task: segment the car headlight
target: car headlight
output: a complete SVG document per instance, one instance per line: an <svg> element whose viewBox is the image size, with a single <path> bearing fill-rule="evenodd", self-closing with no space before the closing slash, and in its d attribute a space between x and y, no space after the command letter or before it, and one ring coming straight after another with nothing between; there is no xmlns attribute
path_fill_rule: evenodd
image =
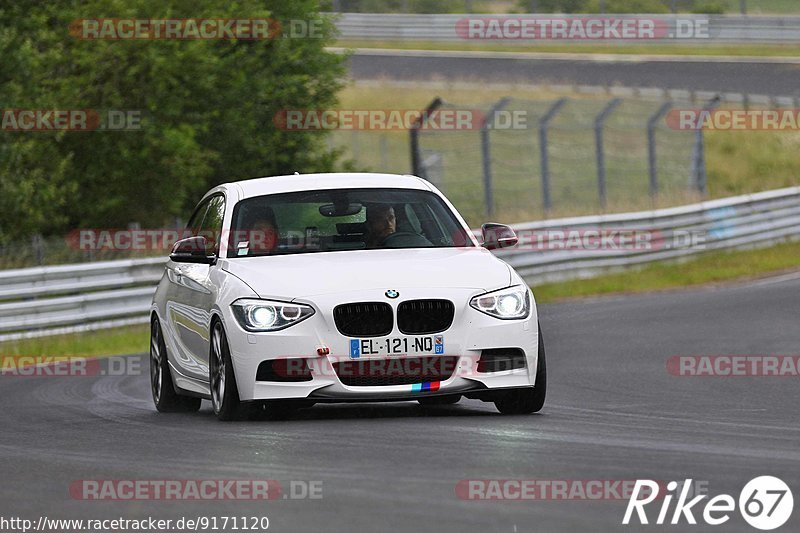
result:
<svg viewBox="0 0 800 533"><path fill-rule="evenodd" d="M233 303L232 308L235 316L239 323L245 330L253 332L266 332L277 331L287 328L304 320L314 314L314 309L309 305L256 299L242 299Z"/></svg>
<svg viewBox="0 0 800 533"><path fill-rule="evenodd" d="M528 288L520 285L476 296L470 302L470 306L484 313L499 319L507 319L505 320L527 318L530 312L530 294Z"/></svg>

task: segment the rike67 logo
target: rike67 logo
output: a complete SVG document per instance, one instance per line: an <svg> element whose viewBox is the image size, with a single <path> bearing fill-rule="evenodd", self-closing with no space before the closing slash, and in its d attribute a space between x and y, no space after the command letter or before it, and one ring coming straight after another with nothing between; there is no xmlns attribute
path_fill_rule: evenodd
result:
<svg viewBox="0 0 800 533"><path fill-rule="evenodd" d="M666 487L666 494L659 494L659 483L651 480L637 480L630 498L622 523L626 525L637 522L644 525L650 524L653 516L648 516L645 506L661 498L661 505L654 523L659 525L687 523L693 525L697 524L696 512L706 524L714 526L725 524L737 508L737 503L733 496L725 494L718 495L711 498L701 506L701 502L709 496L702 494L689 499L692 482L690 479L679 485L676 481L669 482ZM774 530L785 524L789 519L793 510L793 495L787 484L778 478L770 476L760 476L747 483L738 496L738 509L745 521L754 528L761 530ZM670 509L676 497L675 509Z"/></svg>

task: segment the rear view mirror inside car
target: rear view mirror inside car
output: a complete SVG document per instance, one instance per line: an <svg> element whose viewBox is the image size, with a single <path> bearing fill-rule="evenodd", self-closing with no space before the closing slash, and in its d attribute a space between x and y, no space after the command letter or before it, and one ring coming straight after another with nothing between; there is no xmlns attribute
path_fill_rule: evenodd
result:
<svg viewBox="0 0 800 533"><path fill-rule="evenodd" d="M320 206L319 211L322 216L327 217L338 217L351 216L360 213L363 208L362 203L348 203L346 204L327 204Z"/></svg>

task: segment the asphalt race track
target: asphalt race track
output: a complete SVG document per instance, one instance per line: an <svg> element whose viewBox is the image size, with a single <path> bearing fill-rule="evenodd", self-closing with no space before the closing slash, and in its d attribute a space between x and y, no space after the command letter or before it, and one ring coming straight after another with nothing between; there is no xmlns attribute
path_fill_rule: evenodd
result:
<svg viewBox="0 0 800 533"><path fill-rule="evenodd" d="M675 377L665 371L668 356L699 354L798 354L800 276L721 288L628 297L616 297L541 307L541 319L546 337L550 379L548 404L540 415L503 417L489 404L464 400L454 406L424 409L415 403L317 406L286 420L218 423L206 402L198 415L158 415L152 406L145 363L142 375L90 377L0 377L2 485L4 508L26 518L171 518L224 515L269 516L271 531L427 531L468 532L661 530L621 525L626 501L465 501L455 495L457 481L467 479L630 480L645 477L664 481L690 479L707 481L710 494L738 494L747 481L761 475L778 475L792 487L800 487L800 421L797 377ZM210 479L322 480L323 499L256 502L82 501L70 498L70 483L86 479ZM669 531L753 531L736 512L722 529L682 525ZM781 531L798 530L797 514Z"/></svg>
<svg viewBox="0 0 800 533"><path fill-rule="evenodd" d="M353 79L438 80L466 80L496 83L517 83L641 87L746 93L776 96L797 96L800 85L800 64L760 61L745 62L699 61L694 60L678 61L606 61L554 59L505 59L447 55L441 57L415 56L392 52L381 54L354 54L350 60L350 74Z"/></svg>

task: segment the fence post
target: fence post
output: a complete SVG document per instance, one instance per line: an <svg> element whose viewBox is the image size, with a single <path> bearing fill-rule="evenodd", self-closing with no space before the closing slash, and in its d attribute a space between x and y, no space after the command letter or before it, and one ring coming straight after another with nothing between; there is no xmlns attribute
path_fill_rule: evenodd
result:
<svg viewBox="0 0 800 533"><path fill-rule="evenodd" d="M421 115L412 125L411 129L409 130L410 136L411 162L412 174L419 177L426 178L423 174L421 159L421 154L419 146L419 130L427 121L430 115L438 109L444 103L440 97L436 97L426 108Z"/></svg>
<svg viewBox="0 0 800 533"><path fill-rule="evenodd" d="M707 191L707 181L704 148L704 132L702 127L697 127L695 135L695 141L692 160L692 169L691 180L698 191L704 195ZM720 95L716 95L706 103L701 112L701 117L710 112L720 103L721 99Z"/></svg>
<svg viewBox="0 0 800 533"><path fill-rule="evenodd" d="M43 238L41 234L36 234L32 236L32 246L37 266L38 265L43 265L44 261Z"/></svg>
<svg viewBox="0 0 800 533"><path fill-rule="evenodd" d="M547 212L552 206L550 191L550 182L548 152L548 132L549 124L554 117L567 102L568 98L564 97L555 102L548 110L539 122L540 159L542 186L543 208Z"/></svg>
<svg viewBox="0 0 800 533"><path fill-rule="evenodd" d="M603 130L605 122L610 115L623 101L619 98L615 98L608 103L595 119L595 135L597 166L598 190L600 203L601 207L605 208L607 203L606 186L605 161L604 153Z"/></svg>
<svg viewBox="0 0 800 533"><path fill-rule="evenodd" d="M740 10L742 15L746 15L747 13L747 1L745 0L740 0Z"/></svg>
<svg viewBox="0 0 800 533"><path fill-rule="evenodd" d="M481 138L481 146L484 186L484 193L487 216L491 219L494 215L494 207L493 188L491 168L491 159L490 140L489 136L496 113L502 110L510 101L509 97L504 97L493 106L489 111L486 116L480 132Z"/></svg>
<svg viewBox="0 0 800 533"><path fill-rule="evenodd" d="M649 189L651 198L654 200L658 193L657 159L656 150L656 146L655 129L657 124L666 114L672 107L672 102L665 102L648 120L647 126L648 146L649 180Z"/></svg>

